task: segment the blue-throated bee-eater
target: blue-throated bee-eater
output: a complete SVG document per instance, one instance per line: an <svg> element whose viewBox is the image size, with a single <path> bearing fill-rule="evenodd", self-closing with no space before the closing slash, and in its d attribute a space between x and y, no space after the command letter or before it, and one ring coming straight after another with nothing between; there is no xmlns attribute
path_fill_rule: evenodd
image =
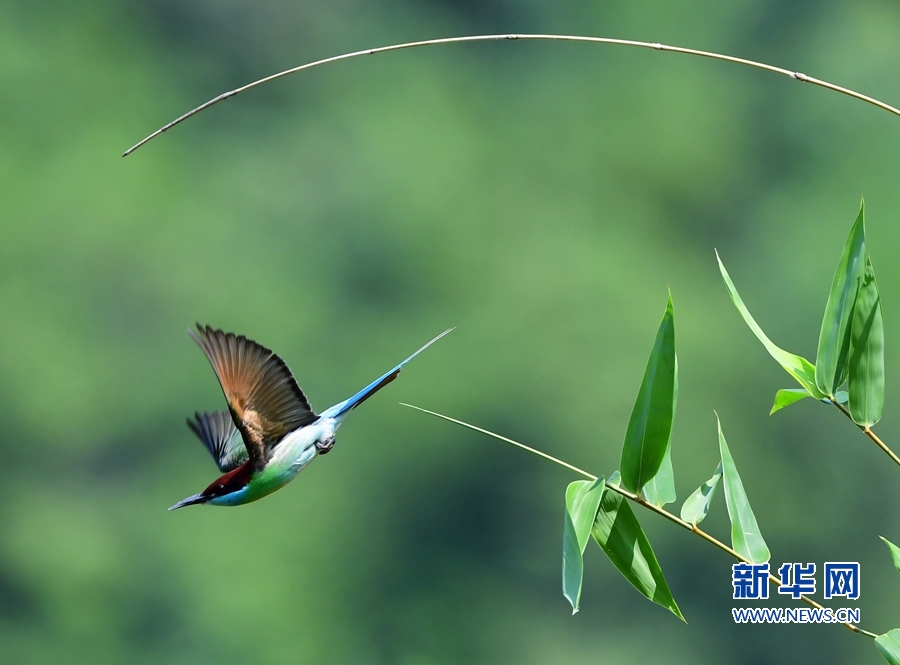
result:
<svg viewBox="0 0 900 665"><path fill-rule="evenodd" d="M318 455L327 453L334 445L335 433L349 412L397 377L404 365L450 331L443 332L393 368L351 397L316 415L287 366L278 355L248 338L197 324L197 331L187 330L212 363L228 404L228 411L198 413L187 424L207 447L223 474L203 491L176 503L169 510L196 504L235 506L255 501L283 487Z"/></svg>

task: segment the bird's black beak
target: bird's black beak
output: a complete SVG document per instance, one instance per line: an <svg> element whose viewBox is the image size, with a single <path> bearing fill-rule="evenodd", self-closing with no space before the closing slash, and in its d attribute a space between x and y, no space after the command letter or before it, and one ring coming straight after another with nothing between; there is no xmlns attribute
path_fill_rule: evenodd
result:
<svg viewBox="0 0 900 665"><path fill-rule="evenodd" d="M200 504L204 503L210 498L202 493L199 493L186 498L171 506L168 510L171 511L191 505Z"/></svg>

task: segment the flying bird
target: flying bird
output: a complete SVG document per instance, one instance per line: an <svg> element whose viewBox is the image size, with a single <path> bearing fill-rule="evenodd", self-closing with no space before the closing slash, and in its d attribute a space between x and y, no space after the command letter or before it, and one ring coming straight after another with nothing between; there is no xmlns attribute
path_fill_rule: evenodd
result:
<svg viewBox="0 0 900 665"><path fill-rule="evenodd" d="M289 482L318 455L329 452L335 443L335 433L349 412L397 377L405 364L453 329L446 330L387 372L351 397L316 415L284 361L272 351L244 336L212 329L197 323L197 331L187 330L209 359L221 385L228 405L228 411L197 413L187 424L206 446L223 474L203 491L186 498L169 508L173 510L195 504L234 506L255 501L281 488Z"/></svg>

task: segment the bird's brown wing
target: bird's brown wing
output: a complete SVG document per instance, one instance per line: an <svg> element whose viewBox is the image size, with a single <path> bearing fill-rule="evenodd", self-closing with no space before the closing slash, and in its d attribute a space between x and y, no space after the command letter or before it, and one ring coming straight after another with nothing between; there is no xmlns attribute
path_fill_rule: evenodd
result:
<svg viewBox="0 0 900 665"><path fill-rule="evenodd" d="M197 332L187 330L209 359L216 373L226 398L235 425L241 434L254 470L262 469L267 463L271 449L289 432L313 422L318 418L285 363L272 351L241 335L236 335L197 324Z"/></svg>

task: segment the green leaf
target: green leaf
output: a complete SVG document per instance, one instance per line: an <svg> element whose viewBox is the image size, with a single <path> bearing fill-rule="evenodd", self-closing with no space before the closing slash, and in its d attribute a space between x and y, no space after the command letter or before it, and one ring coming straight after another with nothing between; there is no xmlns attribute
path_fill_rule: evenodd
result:
<svg viewBox="0 0 900 665"><path fill-rule="evenodd" d="M651 504L661 507L677 500L671 456L672 442L670 429L670 434L661 466L655 476L645 484L641 491L642 496ZM678 388L678 362L676 353L675 360L675 371L674 378L672 418L674 419L677 406Z"/></svg>
<svg viewBox="0 0 900 665"><path fill-rule="evenodd" d="M834 399L839 403L843 405L847 405L849 401L849 395L847 391L837 391L834 396Z"/></svg>
<svg viewBox="0 0 900 665"><path fill-rule="evenodd" d="M887 662L893 665L900 665L900 629L894 629L886 633L875 638L875 644Z"/></svg>
<svg viewBox="0 0 900 665"><path fill-rule="evenodd" d="M579 609L583 575L583 553L587 544L605 487L605 480L601 477L596 481L581 480L570 483L566 491L566 506L563 548L562 578L563 594L569 601L575 614Z"/></svg>
<svg viewBox="0 0 900 665"><path fill-rule="evenodd" d="M851 321L856 297L865 268L866 256L864 218L864 205L861 204L860 210L846 243L834 277L826 307L819 338L815 370L815 379L817 387L827 396L832 396L839 386L847 379Z"/></svg>
<svg viewBox="0 0 900 665"><path fill-rule="evenodd" d="M811 396L807 390L803 389L782 389L777 391L772 409L771 408L770 415L806 397Z"/></svg>
<svg viewBox="0 0 900 665"><path fill-rule="evenodd" d="M692 493L684 503L680 513L681 519L695 525L699 524L707 515L718 484L723 474L723 467L720 461L713 476L700 487Z"/></svg>
<svg viewBox="0 0 900 665"><path fill-rule="evenodd" d="M868 427L878 422L882 417L884 402L884 337L881 302L871 262L867 255L865 264L865 268L857 294L851 322L851 348L849 360L849 405L852 418L856 424Z"/></svg>
<svg viewBox="0 0 900 665"><path fill-rule="evenodd" d="M613 563L630 583L647 598L671 611L679 618L685 621L667 585L661 569L650 544L638 521L624 497L613 491L607 491L603 495L592 533L594 538Z"/></svg>
<svg viewBox="0 0 900 665"><path fill-rule="evenodd" d="M724 281L732 300L745 322L764 346L770 355L774 359L804 388L817 400L826 397L815 384L815 368L809 361L802 357L788 352L775 345L765 334L750 314L743 302L720 258L716 252L717 261Z"/></svg>
<svg viewBox="0 0 900 665"><path fill-rule="evenodd" d="M659 470L654 478L647 482L641 490L641 494L645 500L654 505L662 507L675 501L677 497L674 482L674 475L671 458L671 444L666 449L662 464Z"/></svg>
<svg viewBox="0 0 900 665"><path fill-rule="evenodd" d="M770 553L764 541L746 495L739 475L729 450L717 415L718 436L723 474L726 503L731 524L732 546L737 552L753 563L765 563L770 559Z"/></svg>
<svg viewBox="0 0 900 665"><path fill-rule="evenodd" d="M884 542L888 547L895 567L900 573L900 549L895 545L882 536L879 536Z"/></svg>
<svg viewBox="0 0 900 665"><path fill-rule="evenodd" d="M675 337L673 307L670 295L665 313L659 328L627 429L621 460L622 482L627 489L638 493L657 473L664 459L670 436L674 411L675 361Z"/></svg>

